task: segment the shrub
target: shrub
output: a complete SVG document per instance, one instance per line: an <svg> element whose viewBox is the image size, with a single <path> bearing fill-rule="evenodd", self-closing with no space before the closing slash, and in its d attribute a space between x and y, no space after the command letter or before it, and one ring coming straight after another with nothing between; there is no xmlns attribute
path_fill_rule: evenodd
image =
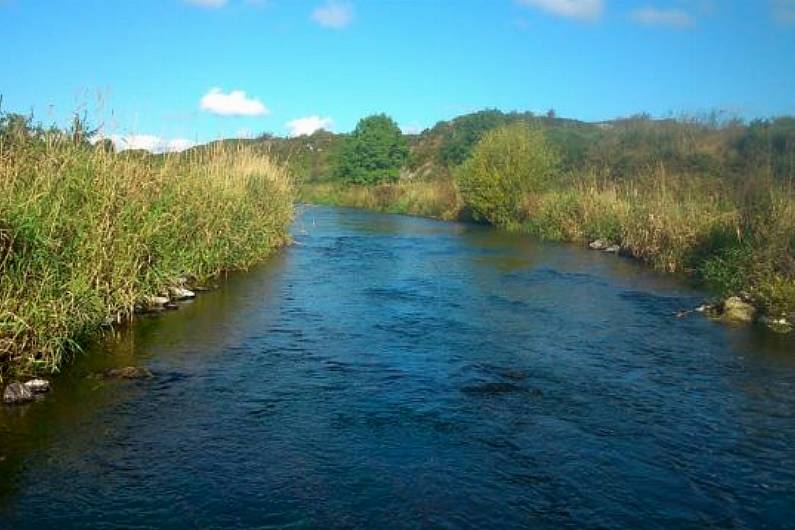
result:
<svg viewBox="0 0 795 530"><path fill-rule="evenodd" d="M550 146L540 130L530 128L524 123L519 122L496 129L486 134L473 151L472 156L460 166L455 175L456 181L465 202L476 219L502 226L512 225L525 219L527 214L521 208L530 192L540 192L549 186L558 165L558 156Z"/></svg>

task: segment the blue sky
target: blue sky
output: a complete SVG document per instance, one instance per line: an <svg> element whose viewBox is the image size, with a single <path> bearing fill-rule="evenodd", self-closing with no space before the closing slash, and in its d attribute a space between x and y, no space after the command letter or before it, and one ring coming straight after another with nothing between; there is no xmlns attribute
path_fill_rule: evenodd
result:
<svg viewBox="0 0 795 530"><path fill-rule="evenodd" d="M306 0L0 0L3 51L0 55L0 90L5 111L33 112L40 121L63 123L74 110L84 110L109 136L162 149L224 137L255 135L261 133L300 134L321 126L340 132L351 130L359 118L373 112L388 112L407 130L420 129L456 115L488 107L543 112L553 107L559 115L594 121L645 111L657 116L723 110L746 118L795 113L795 0Z"/></svg>

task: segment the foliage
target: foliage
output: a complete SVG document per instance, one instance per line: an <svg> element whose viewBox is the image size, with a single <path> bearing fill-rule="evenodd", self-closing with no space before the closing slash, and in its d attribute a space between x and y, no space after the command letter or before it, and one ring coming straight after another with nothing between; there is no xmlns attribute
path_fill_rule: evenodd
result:
<svg viewBox="0 0 795 530"><path fill-rule="evenodd" d="M736 163L740 169L747 171L753 168L765 168L770 176L778 180L782 181L795 179L795 117L782 117L771 120L756 120L749 125L744 134L735 141L736 153Z"/></svg>
<svg viewBox="0 0 795 530"><path fill-rule="evenodd" d="M471 213L483 221L524 230L541 238L584 243L601 238L621 245L624 252L662 271L693 274L722 294L743 294L772 316L795 312L795 118L783 117L746 124L718 113L699 118L654 119L646 114L595 124L563 119L489 110L440 123L411 140L411 158L407 164L406 181L372 189L353 186L339 186L306 196L308 200L435 216ZM538 137L545 137L545 148L560 155L560 170L554 179L515 169L525 164ZM517 140L505 135L506 127L530 127L534 139ZM461 194L429 193L431 189L444 189L452 169Z"/></svg>
<svg viewBox="0 0 795 530"><path fill-rule="evenodd" d="M0 375L8 370L30 372L56 370L82 338L98 330L104 322L130 319L134 304L173 285L181 277L207 278L223 270L248 267L288 239L286 229L292 215L292 186L285 169L264 155L243 147L232 149L221 145L190 153L159 156L111 152L105 144L92 147L85 142L84 128L74 128L68 133L51 133L28 127L19 135L23 121L5 115L0 135L0 366Z"/></svg>
<svg viewBox="0 0 795 530"><path fill-rule="evenodd" d="M371 209L384 212L415 215L446 220L462 219L463 202L452 180L435 180L431 181L402 181L394 183L386 183L375 186L360 186L329 182L306 184L300 190L300 200L307 203L332 205Z"/></svg>
<svg viewBox="0 0 795 530"><path fill-rule="evenodd" d="M399 127L391 118L384 114L378 114L361 119L352 134L346 140L339 154L335 174L338 179L351 184L370 185L397 180L400 169L408 158L408 147Z"/></svg>
<svg viewBox="0 0 795 530"><path fill-rule="evenodd" d="M496 109L490 109L477 112L456 118L449 124L444 124L440 127L444 129L441 145L439 149L439 159L448 166L458 165L468 158L477 142L489 131L516 120Z"/></svg>
<svg viewBox="0 0 795 530"><path fill-rule="evenodd" d="M471 209L475 219L484 220L496 225L507 226L524 218L521 208L529 194L541 192L549 186L559 161L558 157L546 140L542 131L531 128L520 122L497 129L486 134L476 147L471 157L461 165L456 174L456 181L466 203Z"/></svg>

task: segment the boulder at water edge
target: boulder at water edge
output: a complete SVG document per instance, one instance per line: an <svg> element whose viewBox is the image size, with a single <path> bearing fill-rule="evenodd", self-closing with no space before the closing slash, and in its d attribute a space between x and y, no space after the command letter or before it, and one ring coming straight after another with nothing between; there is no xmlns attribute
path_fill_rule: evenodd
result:
<svg viewBox="0 0 795 530"><path fill-rule="evenodd" d="M169 293L173 300L184 300L196 298L196 294L192 291L188 289L181 287L174 286L169 289Z"/></svg>
<svg viewBox="0 0 795 530"><path fill-rule="evenodd" d="M609 247L608 243L600 239L597 239L589 244L589 248L593 250L604 250Z"/></svg>
<svg viewBox="0 0 795 530"><path fill-rule="evenodd" d="M42 379L34 379L24 383L24 386L33 394L40 394L48 392L50 389L50 385L49 381Z"/></svg>
<svg viewBox="0 0 795 530"><path fill-rule="evenodd" d="M757 311L755 307L738 297L730 297L723 302L722 318L730 322L747 323L753 322L755 319Z"/></svg>
<svg viewBox="0 0 795 530"><path fill-rule="evenodd" d="M34 399L33 394L26 386L18 382L12 382L6 386L3 395L3 401L8 404L14 404L27 402Z"/></svg>

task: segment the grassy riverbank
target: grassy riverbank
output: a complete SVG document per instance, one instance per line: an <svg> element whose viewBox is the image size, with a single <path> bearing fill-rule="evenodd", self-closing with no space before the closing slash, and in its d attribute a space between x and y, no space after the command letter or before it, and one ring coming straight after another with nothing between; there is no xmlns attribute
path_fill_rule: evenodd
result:
<svg viewBox="0 0 795 530"><path fill-rule="evenodd" d="M790 118L744 125L649 120L645 117L595 128L522 116L502 116L513 121L478 133L464 136L456 123L439 125L414 142L412 156L400 181L369 186L352 186L329 180L304 183L300 196L307 202L342 205L447 219L474 219L544 239L585 244L598 239L619 245L623 253L644 261L658 270L693 275L724 296L740 295L771 317L795 321L795 126ZM460 118L469 128L482 125L483 115ZM444 156L448 151L458 156L448 164ZM446 140L457 149L445 149Z"/></svg>
<svg viewBox="0 0 795 530"><path fill-rule="evenodd" d="M574 179L568 183L540 193L532 193L523 198L525 215L504 226L507 230L523 232L545 240L585 244L598 239L621 245L622 252L645 262L660 271L689 274L701 279L709 286L725 296L742 294L770 316L791 316L795 309L795 259L792 253L795 235L795 196L783 187L771 187L747 202L741 202L729 191L718 186L691 183L672 176L652 175L645 179L623 184L601 181L597 178ZM355 207L449 220L471 220L471 214L452 180L427 182L405 182L368 187L324 183L303 185L300 195L304 202Z"/></svg>
<svg viewBox="0 0 795 530"><path fill-rule="evenodd" d="M180 278L206 279L227 270L245 268L261 259L288 240L288 225L292 218L294 196L292 184L285 167L250 149L217 147L183 154L156 156L130 152L115 154L104 145L95 147L57 131L19 132L7 127L0 141L0 373L55 371L84 338L100 329L103 324L130 319L135 304L178 283Z"/></svg>

